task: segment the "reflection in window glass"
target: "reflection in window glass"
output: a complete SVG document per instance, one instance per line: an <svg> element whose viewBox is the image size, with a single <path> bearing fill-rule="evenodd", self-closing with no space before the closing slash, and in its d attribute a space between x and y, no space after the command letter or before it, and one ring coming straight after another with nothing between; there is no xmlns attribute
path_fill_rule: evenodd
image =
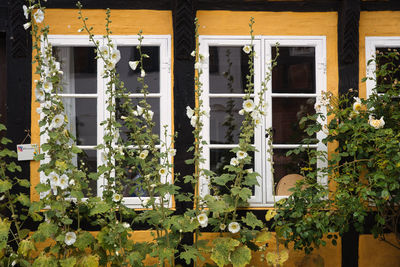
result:
<svg viewBox="0 0 400 267"><path fill-rule="evenodd" d="M383 87L391 88L395 80L400 81L400 57L397 57L391 64L386 56L388 53L399 52L400 48L393 47L391 48L377 48L376 51L378 53L377 58L378 59L376 69L380 69L380 66L382 66L386 64L387 70L393 72L392 76L387 75L385 76L381 76L377 77L377 83L380 85L384 85L384 87L380 86L379 89L378 93L384 93L388 90Z"/></svg>
<svg viewBox="0 0 400 267"><path fill-rule="evenodd" d="M238 113L242 108L243 99L239 98L211 98L210 101L210 143L227 144L237 144L239 140L240 127L244 117Z"/></svg>
<svg viewBox="0 0 400 267"><path fill-rule="evenodd" d="M210 93L245 93L246 83L246 76L249 75L248 54L242 51L242 46L209 46L209 75Z"/></svg>
<svg viewBox="0 0 400 267"><path fill-rule="evenodd" d="M286 156L286 153L290 150L286 149L274 149L273 153L274 171L274 178L275 188L279 184L281 180L284 180L280 183L290 183L293 178L298 177L298 175L302 175L302 172L306 172L308 167L309 159L308 154L305 152L296 155L294 153L289 156ZM280 195L280 192L276 191L277 195ZM312 168L316 168L316 166L312 166Z"/></svg>
<svg viewBox="0 0 400 267"><path fill-rule="evenodd" d="M136 61L140 60L139 52L135 46L119 46L118 48L121 53L121 60L117 63L116 67L117 73L119 73L121 81L123 81L125 86L130 93L141 93L142 86L137 80L138 77L140 77L140 70L139 66L136 70L132 70L129 66L129 61ZM150 58L144 58L143 61L144 66L143 67L146 73L145 79L145 83L149 86L148 89L149 93L160 93L160 48L157 46L142 46L142 53L147 54Z"/></svg>
<svg viewBox="0 0 400 267"><path fill-rule="evenodd" d="M97 99L83 98L63 98L63 102L66 114L68 118L68 124L69 130L77 139L77 145L97 145Z"/></svg>
<svg viewBox="0 0 400 267"><path fill-rule="evenodd" d="M315 79L315 47L279 47L279 56L277 59L277 65L272 72L272 93L315 93L316 84ZM272 58L275 58L276 52L276 48L272 47Z"/></svg>
<svg viewBox="0 0 400 267"><path fill-rule="evenodd" d="M156 134L160 136L160 99L158 98L147 98L147 103L151 106L150 110L153 111L154 114L152 119L155 124L154 128L153 129L153 134ZM121 116L129 116L122 109L119 100L117 100L117 110L116 117L118 121L122 126L120 130L120 137L121 137L123 141L127 141L129 132L125 125L124 127L124 122L121 118ZM136 111L136 107L142 99L140 98L133 98L132 101L133 106ZM140 116L141 119L142 118L144 116Z"/></svg>
<svg viewBox="0 0 400 267"><path fill-rule="evenodd" d="M314 103L315 105L315 98L273 98L272 103L272 114L273 136L273 142L279 144L292 144L301 143L302 140L309 137L304 131L305 128L299 125L301 118L305 116L315 114Z"/></svg>
<svg viewBox="0 0 400 267"><path fill-rule="evenodd" d="M78 155L77 160L77 164L78 168L86 173L86 174L93 173L97 172L97 154L96 150L83 150L83 152L79 154ZM97 193L97 181L91 179L86 176L86 180L82 181L89 187L83 192L85 196L95 196Z"/></svg>
<svg viewBox="0 0 400 267"><path fill-rule="evenodd" d="M61 69L64 73L62 82L63 86L63 93L70 94L74 94L97 93L97 62L95 53L93 47L53 47L53 53L57 61L61 63L60 65Z"/></svg>

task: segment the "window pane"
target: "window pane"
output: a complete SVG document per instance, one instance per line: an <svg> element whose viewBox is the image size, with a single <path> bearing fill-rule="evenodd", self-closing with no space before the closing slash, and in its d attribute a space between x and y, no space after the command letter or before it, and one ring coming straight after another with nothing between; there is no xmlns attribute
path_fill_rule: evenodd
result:
<svg viewBox="0 0 400 267"><path fill-rule="evenodd" d="M392 86L395 82L395 80L400 81L400 68L399 70L400 63L400 59L397 55L397 59L392 57L390 60L388 54L391 53L395 53L400 51L400 48L393 47L391 48L377 48L377 54L379 51L379 55L377 55L377 70L382 66L386 64L386 70L392 73L389 75L377 75L377 84L382 85L378 89L378 93L386 93L387 89L392 88ZM390 62L392 58L393 62Z"/></svg>
<svg viewBox="0 0 400 267"><path fill-rule="evenodd" d="M151 105L151 106L150 110L154 112L153 119L152 119L155 124L155 125L152 132L155 134L160 135L160 99L158 98L147 98L147 103ZM127 141L128 136L129 132L127 128L124 126L124 122L121 118L121 116L127 116L126 112L122 110L121 106L118 100L117 101L117 120L121 123L122 127L120 130L120 135L123 141ZM136 107L142 99L143 98L131 98L132 102L135 110L136 110ZM166 112L170 113L170 111L164 111L162 112ZM142 116L139 117L143 120ZM144 105L139 105L142 106Z"/></svg>
<svg viewBox="0 0 400 267"><path fill-rule="evenodd" d="M210 93L245 93L245 90L247 81L246 76L249 75L249 55L242 51L243 46L209 46L209 73Z"/></svg>
<svg viewBox="0 0 400 267"><path fill-rule="evenodd" d="M239 141L239 137L240 129L244 116L237 114L242 108L243 99L239 98L210 98L210 143L217 144L237 144Z"/></svg>
<svg viewBox="0 0 400 267"><path fill-rule="evenodd" d="M54 47L53 51L56 58L61 64L61 69L64 73L62 82L63 86L63 93L74 94L97 93L97 62L95 53L93 47Z"/></svg>
<svg viewBox="0 0 400 267"><path fill-rule="evenodd" d="M295 183L298 179L302 179L301 173L303 168L308 167L308 158L307 153L293 154L287 157L286 154L289 150L285 149L274 149L273 162L274 160L274 175L275 191L276 195L288 195L287 189L293 187ZM315 168L315 166L312 167Z"/></svg>
<svg viewBox="0 0 400 267"><path fill-rule="evenodd" d="M132 70L129 65L129 61L136 61L140 60L139 52L135 46L119 46L118 48L121 53L121 60L117 63L116 69L120 76L121 81L123 81L127 90L131 93L139 93L142 88L141 84L137 80L138 77L140 77L140 69L138 66L136 70ZM145 78L145 83L149 86L147 90L151 93L156 93L160 92L160 48L157 46L142 46L142 53L147 54L150 58L143 58L144 69L146 73Z"/></svg>
<svg viewBox="0 0 400 267"><path fill-rule="evenodd" d="M64 105L66 114L68 118L68 126L69 130L77 139L77 145L97 145L97 99L75 98L63 98Z"/></svg>
<svg viewBox="0 0 400 267"><path fill-rule="evenodd" d="M95 150L83 150L83 152L79 154L78 153L78 157L77 164L79 169L84 171L87 174L95 172L97 172L97 151ZM96 196L97 194L97 181L86 177L86 180L82 181L89 187L87 189L83 190L85 196Z"/></svg>
<svg viewBox="0 0 400 267"><path fill-rule="evenodd" d="M294 144L301 143L301 139L308 138L310 137L304 132L304 128L300 128L299 122L301 118L307 115L315 114L314 104L315 102L315 98L273 98L272 103L272 115L273 137L273 142L279 144Z"/></svg>
<svg viewBox="0 0 400 267"><path fill-rule="evenodd" d="M272 72L272 93L315 93L315 47L279 47L279 55L277 59L277 65ZM274 58L276 54L276 48L272 47L272 58Z"/></svg>

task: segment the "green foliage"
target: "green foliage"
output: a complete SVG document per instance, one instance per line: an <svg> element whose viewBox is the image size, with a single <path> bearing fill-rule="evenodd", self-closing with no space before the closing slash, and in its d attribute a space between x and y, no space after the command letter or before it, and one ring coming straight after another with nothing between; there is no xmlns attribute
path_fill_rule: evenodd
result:
<svg viewBox="0 0 400 267"><path fill-rule="evenodd" d="M399 70L395 63L399 58L399 52L395 51L384 52L378 52L376 56L377 68L375 78L376 86L368 99L351 98L347 96L337 98L328 94L322 97L322 101L326 106L328 114L332 119L328 122L326 116L321 113L301 119L302 123L311 121L306 131L311 135L321 130L325 130L326 138L322 141L326 145L335 143L339 144L335 151L327 161L327 154L313 150L309 151L306 147L300 148L289 153L297 153L308 150L311 166L319 159L328 162L327 167L305 171L303 175L307 178L297 184L288 200L277 203L278 213L275 217L275 225L285 239L285 245L293 241L295 249L304 249L308 254L315 247L327 244L322 238L326 235L335 246L337 238L336 232L343 234L349 229L349 225L353 225L358 231L362 232L368 214L373 214L375 221L372 231L374 235L384 237L385 230L400 235L397 229L400 216L400 163L399 141L400 137L400 108L397 98L400 94L400 86L397 79ZM323 177L328 178L330 183L334 183L336 188L335 192L329 192L326 186L321 185L317 182ZM322 107L316 106L317 110Z"/></svg>

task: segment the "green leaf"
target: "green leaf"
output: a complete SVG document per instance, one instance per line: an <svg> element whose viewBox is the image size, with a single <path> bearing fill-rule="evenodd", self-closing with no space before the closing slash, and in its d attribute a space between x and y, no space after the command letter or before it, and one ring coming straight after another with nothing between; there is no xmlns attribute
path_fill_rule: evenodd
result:
<svg viewBox="0 0 400 267"><path fill-rule="evenodd" d="M220 267L222 267L229 264L230 262L229 256L230 254L240 243L239 241L228 237L221 237L223 238L218 238L213 240L214 248L211 254L211 259Z"/></svg>
<svg viewBox="0 0 400 267"><path fill-rule="evenodd" d="M40 242L44 242L47 238L54 236L58 229L57 225L50 223L44 222L40 224L37 231L32 235L33 240Z"/></svg>
<svg viewBox="0 0 400 267"><path fill-rule="evenodd" d="M26 179L16 179L18 180L18 184L23 187L28 188L30 187L30 182Z"/></svg>
<svg viewBox="0 0 400 267"><path fill-rule="evenodd" d="M199 257L201 261L202 260L204 259L199 251L195 248L191 246L185 246L185 251L180 254L180 258L185 260L186 264L188 265L192 262L190 261L196 262Z"/></svg>
<svg viewBox="0 0 400 267"><path fill-rule="evenodd" d="M50 185L41 183L39 183L35 188L38 193L44 192L48 192L46 191L50 190Z"/></svg>
<svg viewBox="0 0 400 267"><path fill-rule="evenodd" d="M257 219L257 217L252 213L247 211L245 219L244 217L242 217L242 221L247 224L247 225L253 229L257 227L263 227L263 224L261 220Z"/></svg>
<svg viewBox="0 0 400 267"><path fill-rule="evenodd" d="M223 175L214 178L214 182L218 185L224 185L228 182L234 180L235 176L236 175L228 174L221 174Z"/></svg>
<svg viewBox="0 0 400 267"><path fill-rule="evenodd" d="M82 150L76 146L74 144L71 148L71 152L75 154L78 154L82 152Z"/></svg>
<svg viewBox="0 0 400 267"><path fill-rule="evenodd" d="M31 206L30 205L30 200L28 196L24 194L20 193L17 198L17 201L21 203L23 205L27 207Z"/></svg>
<svg viewBox="0 0 400 267"><path fill-rule="evenodd" d="M10 226L12 224L6 220L2 220L0 217L0 250L4 249L7 245L8 238Z"/></svg>
<svg viewBox="0 0 400 267"><path fill-rule="evenodd" d="M231 256L231 260L233 267L244 267L251 262L251 250L246 246L240 246L232 252Z"/></svg>
<svg viewBox="0 0 400 267"><path fill-rule="evenodd" d="M12 188L12 184L7 180L0 180L0 193L4 193L6 191L10 190Z"/></svg>
<svg viewBox="0 0 400 267"><path fill-rule="evenodd" d="M251 197L252 193L252 191L248 188L233 187L231 191L234 196L238 196L237 195L243 200L246 201Z"/></svg>
<svg viewBox="0 0 400 267"><path fill-rule="evenodd" d="M35 267L57 267L57 263L56 259L52 256L49 257L43 254L37 258L34 262L32 266Z"/></svg>
<svg viewBox="0 0 400 267"><path fill-rule="evenodd" d="M71 257L65 258L67 259L62 259L59 261L61 266L62 267L74 267L76 263L76 259L77 258L69 256Z"/></svg>
<svg viewBox="0 0 400 267"><path fill-rule="evenodd" d="M88 232L82 232L82 233L78 235L76 242L75 241L74 246L81 250L85 250L84 249L89 247L93 242L94 244L95 239L92 234L91 234Z"/></svg>
<svg viewBox="0 0 400 267"><path fill-rule="evenodd" d="M89 216L92 216L97 214L101 214L106 212L110 210L111 208L111 207L108 203L104 202L99 202L95 203L95 206L90 209Z"/></svg>

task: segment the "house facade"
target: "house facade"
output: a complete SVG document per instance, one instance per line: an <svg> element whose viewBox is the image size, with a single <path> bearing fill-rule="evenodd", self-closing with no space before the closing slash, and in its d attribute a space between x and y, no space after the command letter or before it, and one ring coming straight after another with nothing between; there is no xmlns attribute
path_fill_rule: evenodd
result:
<svg viewBox="0 0 400 267"><path fill-rule="evenodd" d="M84 15L88 17L96 39L105 34L104 24L105 8L111 8L111 27L113 39L121 51L121 59L117 69L134 102L141 99L136 79L141 73L128 68L128 60L137 60L136 46L140 43L136 33L143 31L143 49L151 57L145 64L149 89L149 101L153 108L156 133L160 134L164 125L168 125L168 133L178 132L175 143L174 172L184 176L194 172L184 161L191 155L187 151L194 139L190 122L186 115L186 106L195 107L195 90L194 86L195 60L191 54L195 47L195 17L198 21L199 52L207 57L202 66L204 74L201 78L204 88L203 100L210 114L202 133L206 142L204 167L217 172L229 155L229 150L237 145L241 118L238 114L242 105L249 63L242 48L252 43L257 56L254 61L254 83L256 90L261 87L272 59L279 53L278 66L272 71L267 94L266 118L256 130L253 142L258 149L254 154L253 168L260 174L259 185L254 188L249 207L240 212L252 212L262 219L266 210L272 208L274 200L286 197L285 185L298 178L304 157L285 157L287 151L300 145L302 131L297 127L302 115L314 113L314 107L326 91L336 96L347 94L366 98L374 86L371 82L361 83L362 78L374 72L367 64L378 48L400 48L400 2L393 0L372 1L350 0L326 0L322 1L240 0L219 1L199 0L157 0L147 1L131 0L97 1L82 1ZM78 31L82 26L73 0L46 0L46 23L50 25L49 39L64 72L65 89L61 96L70 119L70 129L77 138L77 144L84 152L77 162L84 162L89 169L95 169L102 159L94 147L102 142L103 133L100 123L105 117L105 92L101 66L85 33ZM21 26L26 22L22 10L23 0L1 0L0 5L0 101L1 121L7 125L9 138L13 140L13 145L24 143L40 144L39 115L35 112L39 105L35 100L35 81L39 78L31 64L32 56L31 37ZM295 251L286 266L320 266L321 260L325 266L400 266L400 252L373 237L368 231L360 235L352 230L342 237L339 245L320 248L315 256L305 256ZM30 200L36 200L40 197L33 187L41 181L38 172L39 162L20 161L25 176L31 179ZM274 176L267 154L267 128L273 128ZM141 208L136 196L125 193L127 203L133 208ZM210 192L206 181L202 181L198 193L204 195ZM179 213L191 204L176 202L173 208ZM140 226L137 238L146 238L149 234L145 226ZM249 35L249 23L251 16L255 21L252 41ZM91 185L94 192L101 196L101 183ZM335 148L316 144L314 149L331 151ZM182 185L183 190L193 190ZM184 242L191 242L189 235Z"/></svg>

